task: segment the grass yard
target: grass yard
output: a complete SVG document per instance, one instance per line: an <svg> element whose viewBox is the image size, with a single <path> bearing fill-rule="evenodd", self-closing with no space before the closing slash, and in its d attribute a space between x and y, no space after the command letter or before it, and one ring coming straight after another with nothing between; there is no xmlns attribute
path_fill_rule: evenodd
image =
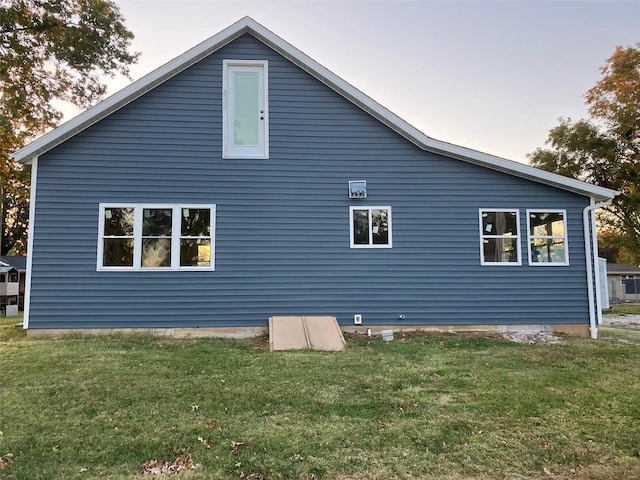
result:
<svg viewBox="0 0 640 480"><path fill-rule="evenodd" d="M611 308L603 312L604 315L640 315L640 304L611 304Z"/></svg>
<svg viewBox="0 0 640 480"><path fill-rule="evenodd" d="M264 338L250 341L201 340L179 341L145 336L28 340L13 331L6 333L7 319L0 320L0 479L249 479L496 479L503 478L640 479L640 348L637 344L570 338L567 346L521 345L490 339L448 335L422 335L386 342L366 338L350 339L345 353L326 353L307 351L270 353ZM192 465L196 467L177 474L143 475L144 469Z"/></svg>

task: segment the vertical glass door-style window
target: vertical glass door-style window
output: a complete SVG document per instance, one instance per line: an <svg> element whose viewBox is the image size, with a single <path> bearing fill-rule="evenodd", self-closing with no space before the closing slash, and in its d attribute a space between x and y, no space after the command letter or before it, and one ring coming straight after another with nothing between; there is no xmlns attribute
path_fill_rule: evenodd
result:
<svg viewBox="0 0 640 480"><path fill-rule="evenodd" d="M350 207L350 233L351 239L350 243L352 248L391 248L391 211L390 207Z"/></svg>
<svg viewBox="0 0 640 480"><path fill-rule="evenodd" d="M108 267L132 267L134 254L134 208L124 207L126 208L107 208L104 210L103 245L103 254L102 265Z"/></svg>
<svg viewBox="0 0 640 480"><path fill-rule="evenodd" d="M232 74L233 84L232 90L233 94L233 103L232 108L234 118L233 127L233 146L258 146L260 142L259 128L260 118L259 86L260 82L259 73L250 71L245 72L237 71Z"/></svg>
<svg viewBox="0 0 640 480"><path fill-rule="evenodd" d="M268 158L268 123L267 100L267 62L234 61L224 60L224 85L225 98L223 112L223 135L224 139L223 154L224 158Z"/></svg>

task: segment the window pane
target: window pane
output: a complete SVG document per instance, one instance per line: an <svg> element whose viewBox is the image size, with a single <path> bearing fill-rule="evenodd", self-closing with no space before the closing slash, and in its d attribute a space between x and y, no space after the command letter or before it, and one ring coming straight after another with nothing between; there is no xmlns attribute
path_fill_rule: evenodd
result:
<svg viewBox="0 0 640 480"><path fill-rule="evenodd" d="M259 74L256 72L239 72L235 71L233 75L233 82L234 102L233 106L234 114L233 137L234 141L234 145L259 145Z"/></svg>
<svg viewBox="0 0 640 480"><path fill-rule="evenodd" d="M181 231L181 236L210 236L210 209L196 209L182 208Z"/></svg>
<svg viewBox="0 0 640 480"><path fill-rule="evenodd" d="M134 208L107 208L104 212L104 236L133 236L134 212Z"/></svg>
<svg viewBox="0 0 640 480"><path fill-rule="evenodd" d="M103 241L103 266L133 266L133 254L134 244L133 239L119 238L105 238Z"/></svg>
<svg viewBox="0 0 640 480"><path fill-rule="evenodd" d="M534 236L555 236L562 237L565 235L564 216L562 212L547 213L543 212L530 213L530 234Z"/></svg>
<svg viewBox="0 0 640 480"><path fill-rule="evenodd" d="M360 245L364 244L365 245L369 244L369 219L368 210L353 210L353 243Z"/></svg>
<svg viewBox="0 0 640 480"><path fill-rule="evenodd" d="M388 226L388 211L385 209L373 209L372 212L372 234L373 244L381 244L385 245L389 243Z"/></svg>
<svg viewBox="0 0 640 480"><path fill-rule="evenodd" d="M142 236L171 236L172 228L172 209L143 209L143 217Z"/></svg>
<svg viewBox="0 0 640 480"><path fill-rule="evenodd" d="M491 263L505 263L518 262L516 246L517 244L517 239L501 238L495 239L483 239L483 245L484 261Z"/></svg>
<svg viewBox="0 0 640 480"><path fill-rule="evenodd" d="M533 239L531 243L531 261L535 263L548 263L553 262L564 263L566 262L565 251L565 245L564 238L543 239L537 238L539 239Z"/></svg>
<svg viewBox="0 0 640 480"><path fill-rule="evenodd" d="M142 248L142 267L171 267L171 243L170 239L162 238L148 238L143 239Z"/></svg>
<svg viewBox="0 0 640 480"><path fill-rule="evenodd" d="M182 239L180 243L180 266L197 266L201 267L206 266L211 266L211 241L208 239Z"/></svg>
<svg viewBox="0 0 640 480"><path fill-rule="evenodd" d="M483 235L487 236L498 235L517 235L517 216L515 212L485 212L482 213L482 224Z"/></svg>

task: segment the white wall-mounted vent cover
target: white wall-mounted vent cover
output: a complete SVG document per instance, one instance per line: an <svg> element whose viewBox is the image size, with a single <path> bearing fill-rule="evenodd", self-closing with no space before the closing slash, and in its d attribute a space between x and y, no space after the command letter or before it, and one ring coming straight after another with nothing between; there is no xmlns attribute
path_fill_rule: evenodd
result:
<svg viewBox="0 0 640 480"><path fill-rule="evenodd" d="M366 198L367 194L367 185L365 180L361 180L359 181L349 181L349 198L354 199L362 199Z"/></svg>

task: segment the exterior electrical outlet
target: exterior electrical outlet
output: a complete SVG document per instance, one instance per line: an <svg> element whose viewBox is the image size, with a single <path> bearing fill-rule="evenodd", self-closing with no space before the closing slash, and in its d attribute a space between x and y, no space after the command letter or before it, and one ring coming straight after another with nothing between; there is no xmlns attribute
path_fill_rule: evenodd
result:
<svg viewBox="0 0 640 480"><path fill-rule="evenodd" d="M362 315L360 314L355 314L354 317L354 324L359 325L363 324L362 323Z"/></svg>

